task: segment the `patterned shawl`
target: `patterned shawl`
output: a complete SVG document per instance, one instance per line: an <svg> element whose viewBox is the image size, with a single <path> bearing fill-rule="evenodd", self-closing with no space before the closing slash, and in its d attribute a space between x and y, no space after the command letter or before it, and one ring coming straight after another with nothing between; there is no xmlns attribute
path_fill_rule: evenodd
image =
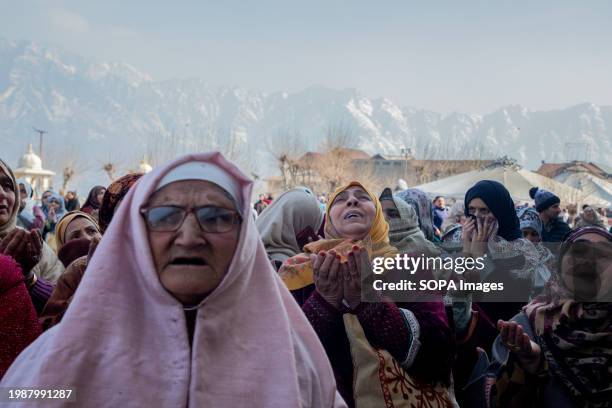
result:
<svg viewBox="0 0 612 408"><path fill-rule="evenodd" d="M102 203L100 207L98 216L100 228L103 234L108 227L112 219L118 205L122 201L129 191L132 186L142 177L142 174L127 174L110 184L103 197Z"/></svg>
<svg viewBox="0 0 612 408"><path fill-rule="evenodd" d="M406 253L410 254L417 253L423 253L429 256L435 256L440 254L440 249L434 244L426 239L423 233L420 229L416 212L413 207L397 196L393 196L392 199L400 214L400 218L395 218L388 221L389 225L389 236L391 245L397 248L400 253Z"/></svg>
<svg viewBox="0 0 612 408"><path fill-rule="evenodd" d="M412 206L416 213L419 222L419 226L424 235L427 240L432 241L434 240L435 234L433 219L433 205L431 201L428 197L425 192L414 188L411 188L395 194L400 198Z"/></svg>
<svg viewBox="0 0 612 408"><path fill-rule="evenodd" d="M579 302L573 299L573 294L563 283L562 277L551 281L547 288L546 293L535 299L523 308L535 332L541 339L540 345L549 366L549 370L566 389L574 399L579 400L582 407L606 407L612 399L612 335L612 303L602 302ZM612 235L603 229L595 227L584 227L573 231L566 239L561 248L560 259L562 259L571 244L584 234L595 233L604 236L612 243Z"/></svg>
<svg viewBox="0 0 612 408"><path fill-rule="evenodd" d="M535 281L534 290L535 294L539 294L544 286L551 278L551 269L548 265L553 266L554 262L554 257L552 253L541 241L543 225L538 213L533 207L523 207L516 210L519 220L521 229L530 228L537 232L540 237L540 241L534 244L538 254L538 261L536 267Z"/></svg>

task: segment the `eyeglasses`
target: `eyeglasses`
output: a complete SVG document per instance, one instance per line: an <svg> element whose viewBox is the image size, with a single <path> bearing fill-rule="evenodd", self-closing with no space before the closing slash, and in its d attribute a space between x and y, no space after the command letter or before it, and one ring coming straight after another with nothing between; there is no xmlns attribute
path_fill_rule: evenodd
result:
<svg viewBox="0 0 612 408"><path fill-rule="evenodd" d="M173 232L179 230L188 214L193 213L198 221L200 227L204 232L213 233L222 233L231 231L235 226L240 224L242 220L240 216L236 211L220 207L211 206L207 206L192 208L187 208L176 206L157 206L159 207L144 208L140 210L150 230L156 232Z"/></svg>

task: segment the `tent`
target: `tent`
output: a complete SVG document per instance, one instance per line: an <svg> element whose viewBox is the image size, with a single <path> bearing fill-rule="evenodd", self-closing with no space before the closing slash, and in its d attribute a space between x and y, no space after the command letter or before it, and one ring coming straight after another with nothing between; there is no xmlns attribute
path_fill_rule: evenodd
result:
<svg viewBox="0 0 612 408"><path fill-rule="evenodd" d="M550 178L541 175L522 168L517 165L505 165L501 164L452 176L428 183L414 186L431 195L438 195L458 199L463 199L467 190L481 180L495 180L503 184L509 191L515 202L533 202L528 193L531 187L539 187L551 191L559 197L563 203L574 203L581 204L585 201L585 193L575 188L563 184ZM588 202L593 205L606 205L602 203Z"/></svg>
<svg viewBox="0 0 612 408"><path fill-rule="evenodd" d="M555 180L564 184L582 191L585 196L584 203L603 207L608 207L612 206L612 182L606 180L588 173L586 172L564 172L555 177ZM608 203L606 205L602 203Z"/></svg>

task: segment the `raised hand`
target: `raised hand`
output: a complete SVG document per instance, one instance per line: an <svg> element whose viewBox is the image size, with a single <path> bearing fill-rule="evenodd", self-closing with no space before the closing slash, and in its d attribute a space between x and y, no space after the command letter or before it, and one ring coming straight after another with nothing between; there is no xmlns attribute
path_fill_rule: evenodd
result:
<svg viewBox="0 0 612 408"><path fill-rule="evenodd" d="M31 272L35 265L40 262L42 255L42 239L38 231L29 232L20 228L16 228L7 235L0 243L0 253L12 257L21 267L24 275L27 279L31 276Z"/></svg>
<svg viewBox="0 0 612 408"><path fill-rule="evenodd" d="M321 251L316 255L310 255L313 271L315 287L318 293L330 304L337 309L341 307L343 296L343 282L340 264L340 256L333 249L327 253Z"/></svg>
<svg viewBox="0 0 612 408"><path fill-rule="evenodd" d="M473 218L468 221L464 227L464 251L471 254L476 257L482 256L486 253L488 240L497 233L498 227L497 221L494 217L488 216L483 218L479 217ZM467 228L467 234L466 231L466 226Z"/></svg>
<svg viewBox="0 0 612 408"><path fill-rule="evenodd" d="M476 234L476 218L468 218L467 222L462 226L463 252L467 253L471 253L472 249L472 242L473 238Z"/></svg>
<svg viewBox="0 0 612 408"><path fill-rule="evenodd" d="M54 207L50 207L52 208L49 208L47 219L48 217L48 219L51 223L55 223L56 221L56 212Z"/></svg>
<svg viewBox="0 0 612 408"><path fill-rule="evenodd" d="M531 340L528 334L523 331L523 327L518 322L498 320L497 325L502 343L513 353L515 354L524 369L530 373L535 373L540 365L541 349L538 344Z"/></svg>
<svg viewBox="0 0 612 408"><path fill-rule="evenodd" d="M344 298L351 309L355 309L361 303L362 295L362 291L372 286L363 286L362 282L368 282L368 278L372 276L372 266L366 248L355 245L349 253L345 269L343 270L344 276Z"/></svg>
<svg viewBox="0 0 612 408"><path fill-rule="evenodd" d="M89 263L95 252L100 241L100 239L96 237L94 237L91 241L89 247L87 258L87 262Z"/></svg>

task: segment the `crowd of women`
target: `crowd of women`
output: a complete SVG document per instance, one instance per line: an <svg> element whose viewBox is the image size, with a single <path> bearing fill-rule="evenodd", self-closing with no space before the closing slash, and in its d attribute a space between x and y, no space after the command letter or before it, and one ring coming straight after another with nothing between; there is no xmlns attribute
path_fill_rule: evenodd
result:
<svg viewBox="0 0 612 408"><path fill-rule="evenodd" d="M305 186L288 190L256 212L251 201L253 182L218 152L183 156L145 175L128 174L106 187L94 187L81 210L74 194L66 199L51 191L43 193L41 208L34 203L31 185L14 177L10 167L0 160L0 390L33 388L76 389L77 406L200 407L612 407L612 305L609 301L612 275L612 233L595 223L569 229L554 247L543 239L553 226L559 203L552 192L535 192L535 207L517 207L503 184L488 180L479 181L439 222L430 197L416 189L396 191L380 185L375 194L358 181L349 182L330 195L322 212L320 199ZM371 287L372 259L399 255L487 258L486 268L478 273L449 276L438 270L418 270L425 279L462 279L474 282L503 282L526 299L501 302L469 292L443 293L402 302L379 295ZM71 404L57 399L46 403Z"/></svg>

